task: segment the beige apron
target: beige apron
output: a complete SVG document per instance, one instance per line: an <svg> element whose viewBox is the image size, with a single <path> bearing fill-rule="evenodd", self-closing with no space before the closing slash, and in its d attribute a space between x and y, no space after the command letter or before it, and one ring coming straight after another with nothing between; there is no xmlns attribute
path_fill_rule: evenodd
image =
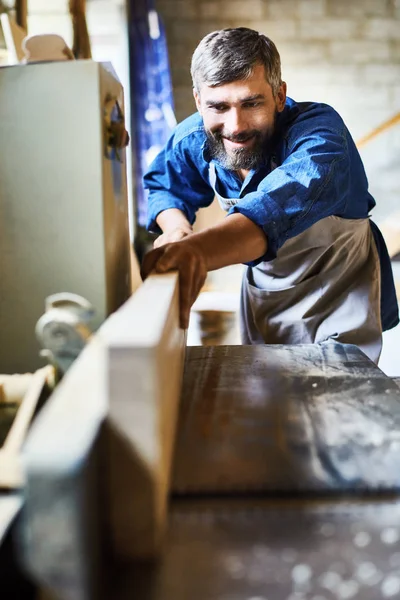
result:
<svg viewBox="0 0 400 600"><path fill-rule="evenodd" d="M380 269L379 258L368 219L344 219L333 215L319 221L297 236L288 240L279 250L275 259L245 269L242 285L240 318L242 344L289 344L320 343L333 340L356 345L374 362L378 362L382 346L382 333L380 313ZM238 201L224 198L217 192L215 166L210 163L210 181L222 210L228 210Z"/></svg>

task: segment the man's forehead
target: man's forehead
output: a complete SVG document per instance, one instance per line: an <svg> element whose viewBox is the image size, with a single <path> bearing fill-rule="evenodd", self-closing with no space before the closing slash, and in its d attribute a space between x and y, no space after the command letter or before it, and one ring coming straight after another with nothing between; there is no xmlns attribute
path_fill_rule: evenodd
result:
<svg viewBox="0 0 400 600"><path fill-rule="evenodd" d="M250 99L267 99L272 97L272 89L270 85L264 77L260 78L250 78L243 80L238 80L216 86L211 86L206 83L201 84L200 95L204 102L210 101L213 102L218 101L222 102L227 101L244 101Z"/></svg>

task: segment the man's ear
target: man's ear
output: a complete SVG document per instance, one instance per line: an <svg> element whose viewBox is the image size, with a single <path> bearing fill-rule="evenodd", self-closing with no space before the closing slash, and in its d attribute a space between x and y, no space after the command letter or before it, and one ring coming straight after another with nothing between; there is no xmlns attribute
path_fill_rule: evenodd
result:
<svg viewBox="0 0 400 600"><path fill-rule="evenodd" d="M193 87L193 94L198 112L202 115L201 106L200 96L198 92Z"/></svg>
<svg viewBox="0 0 400 600"><path fill-rule="evenodd" d="M286 82L282 82L276 97L277 107L278 112L282 112L285 106L286 100L286 95L287 87Z"/></svg>

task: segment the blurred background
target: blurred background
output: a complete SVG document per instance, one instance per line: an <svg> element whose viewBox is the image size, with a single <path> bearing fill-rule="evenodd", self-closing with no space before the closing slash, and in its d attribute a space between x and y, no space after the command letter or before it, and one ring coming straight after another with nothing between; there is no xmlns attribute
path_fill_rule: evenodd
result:
<svg viewBox="0 0 400 600"><path fill-rule="evenodd" d="M370 184L370 189L377 202L372 216L384 233L393 261L396 282L400 282L400 188L399 184L400 142L400 0L213 0L44 0L0 1L0 9L31 35L49 32L61 34L72 49L77 40L77 15L86 20L91 58L97 61L111 61L125 89L126 119L132 142L127 152L130 231L139 260L153 240L145 231L146 213L146 196L141 186L142 173L164 142L175 124L194 112L189 66L192 53L201 38L210 31L227 27L246 26L259 30L275 42L281 55L283 77L288 86L288 95L297 100L314 100L329 103L340 113L359 146ZM214 294L201 297L193 321L207 318L208 309L226 308L226 330L222 342L239 343L234 319L242 268L231 267L210 275L205 291ZM386 334L381 366L389 375L400 375L400 365L396 355L400 340L400 331L394 330ZM198 214L197 227L201 228L223 217L218 207L214 205ZM3 22L3 34L0 38L0 60L3 65L15 62L7 43L7 32ZM189 343L199 343L199 332L191 327Z"/></svg>

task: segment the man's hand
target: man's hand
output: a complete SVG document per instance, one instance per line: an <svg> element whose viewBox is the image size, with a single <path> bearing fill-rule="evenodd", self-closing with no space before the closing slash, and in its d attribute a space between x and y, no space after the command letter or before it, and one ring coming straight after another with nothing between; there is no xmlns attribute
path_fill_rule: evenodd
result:
<svg viewBox="0 0 400 600"><path fill-rule="evenodd" d="M157 238L153 244L154 248L158 248L167 244L177 242L188 236L193 233L193 231L189 224L183 227L178 227L170 231L164 233Z"/></svg>
<svg viewBox="0 0 400 600"><path fill-rule="evenodd" d="M198 294L206 278L207 272L230 265L241 263L247 263L263 256L267 250L268 244L267 239L262 229L244 215L237 213L230 215L221 223L196 233L192 233L179 241L162 245L151 251L145 256L142 268L142 277L146 278L151 272L162 273L175 270L179 272L181 327L187 328L189 320L190 309ZM163 216L170 221L169 215L183 214L176 209L170 209L160 214L159 224L161 228L167 230L166 223L162 221Z"/></svg>
<svg viewBox="0 0 400 600"><path fill-rule="evenodd" d="M168 243L157 248L149 252L144 259L141 271L142 278L145 279L151 272L160 273L164 273L177 270L179 274L180 314L180 326L184 329L188 328L190 312L191 307L198 295L205 281L207 274L207 269L205 260L201 252L194 246L190 244L190 240L183 240L179 242Z"/></svg>

